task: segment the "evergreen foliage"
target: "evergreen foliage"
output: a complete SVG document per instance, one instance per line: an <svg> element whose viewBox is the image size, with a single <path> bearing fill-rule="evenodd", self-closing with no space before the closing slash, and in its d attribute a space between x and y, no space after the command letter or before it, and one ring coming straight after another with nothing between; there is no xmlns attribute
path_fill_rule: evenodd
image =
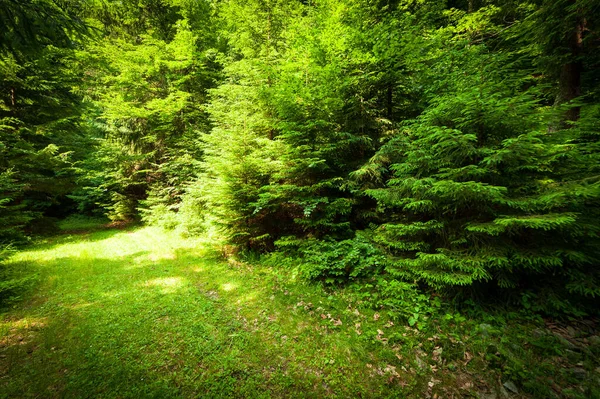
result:
<svg viewBox="0 0 600 399"><path fill-rule="evenodd" d="M586 119L560 130L548 132L554 113L543 108L545 86L538 82L530 69L534 63L516 52L492 52L487 44L466 40L460 30L463 26L467 35L474 16L466 14L458 20L458 34L447 37L447 29L440 29L437 45L445 47L444 53L432 46L430 55L445 74L445 79L432 84L429 105L418 118L400 123L399 130L355 176L359 179L385 181L385 187L367 189L366 193L377 201L380 220L371 237L390 257L385 271L395 278L419 281L437 289L491 282L501 288L522 290L552 286L552 305L564 311L577 296L595 299L598 295L598 230L591 218L597 218L599 192L594 170L599 160L587 150L597 144L578 140L581 125L593 130ZM483 17L489 12L485 8L477 12ZM595 137L589 130L586 137Z"/></svg>
<svg viewBox="0 0 600 399"><path fill-rule="evenodd" d="M454 1L260 0L241 1L151 0L96 1L0 0L0 58L0 246L26 240L27 235L51 226L51 219L75 212L104 214L115 220L138 220L191 234L207 234L241 250L286 254L298 262L302 276L330 284L351 283L378 292L378 301L401 312L399 303L410 297L418 307L430 293L522 297L544 310L575 314L582 309L595 309L600 292L598 269L600 254L599 30L600 8L593 0Z"/></svg>
<svg viewBox="0 0 600 399"><path fill-rule="evenodd" d="M4 27L0 41L0 205L0 243L24 240L24 230L35 230L49 223L47 219L42 221L43 216L63 216L72 205L65 196L74 188L74 176L71 169L71 162L83 155L84 151L77 154L73 153L86 147L88 140L83 133L79 116L83 107L80 97L74 94L72 88L77 86L80 79L73 70L75 40L82 39L90 30L74 13L51 0L18 2L5 0L0 8L0 19Z"/></svg>
<svg viewBox="0 0 600 399"><path fill-rule="evenodd" d="M200 105L205 102L206 90L213 85L219 71L210 31L198 32L192 30L194 25L203 22L209 23L210 15L200 15L200 4L193 2L170 4L166 2L149 2L140 8L132 3L126 2L119 5L113 4L91 11L103 23L104 39L87 48L80 56L83 69L88 77L83 88L96 110L94 123L97 139L93 154L80 165L81 187L75 196L82 209L104 208L112 220L132 220L141 216L148 221L158 219L153 214L177 207L185 184L195 176L199 154L198 132L208 130L208 121ZM139 18L139 25L130 23Z"/></svg>

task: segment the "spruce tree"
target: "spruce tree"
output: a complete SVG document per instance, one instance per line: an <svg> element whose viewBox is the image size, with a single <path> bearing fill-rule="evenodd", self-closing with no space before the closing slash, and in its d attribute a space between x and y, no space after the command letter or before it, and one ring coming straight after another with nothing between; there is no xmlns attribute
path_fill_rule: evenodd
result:
<svg viewBox="0 0 600 399"><path fill-rule="evenodd" d="M549 309L568 310L571 296L596 297L600 293L596 265L599 253L597 211L599 188L595 172L597 136L590 122L595 118L595 108L591 108L588 121L549 135L548 126L554 110L544 107L544 87L534 73L532 60L506 50L502 52L493 51L486 43L468 36L473 14L466 14L457 26L459 33L448 39L448 29L438 29L438 38L446 51L435 53L433 72L444 73L443 79L429 81L432 96L427 107L419 117L401 124L398 131L363 169L355 174L357 178L379 177L385 180L385 187L365 190L377 202L381 220L372 233L373 239L389 256L386 272L397 278L419 281L437 289L474 286L497 287L523 292L534 287ZM481 9L478 17L486 16L486 9Z"/></svg>
<svg viewBox="0 0 600 399"><path fill-rule="evenodd" d="M35 223L43 227L50 222L37 223L44 216L62 216L73 204L66 196L74 189L74 175L71 168L71 162L77 159L76 151L84 150L87 144L80 118L82 108L79 97L71 89L78 84L79 78L75 73L73 66L75 48L90 31L89 27L68 7L59 2L49 0L20 2L3 0L0 7L0 20L3 26L0 42L0 174L2 181L0 192L2 220L0 231L0 241L22 240L24 228L31 230Z"/></svg>

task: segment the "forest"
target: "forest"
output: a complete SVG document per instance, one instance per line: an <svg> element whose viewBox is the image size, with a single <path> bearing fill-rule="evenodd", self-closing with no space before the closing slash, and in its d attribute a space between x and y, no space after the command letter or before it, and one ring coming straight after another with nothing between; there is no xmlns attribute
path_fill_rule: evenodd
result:
<svg viewBox="0 0 600 399"><path fill-rule="evenodd" d="M600 398L600 1L591 0L0 0L0 381L0 397L217 397ZM202 348L207 363L198 370L184 346L210 335L214 346ZM122 353L108 343L113 335L130 334L129 350ZM119 299L105 296L137 278L148 281L130 286ZM173 334L182 340L179 347L152 347ZM98 343L97 352L64 342ZM157 333L164 317L182 317ZM68 312L63 309L76 292L82 295ZM204 318L202 333L186 323ZM127 356L154 350L143 362ZM133 320L146 311L156 319ZM91 319L107 321L95 330Z"/></svg>

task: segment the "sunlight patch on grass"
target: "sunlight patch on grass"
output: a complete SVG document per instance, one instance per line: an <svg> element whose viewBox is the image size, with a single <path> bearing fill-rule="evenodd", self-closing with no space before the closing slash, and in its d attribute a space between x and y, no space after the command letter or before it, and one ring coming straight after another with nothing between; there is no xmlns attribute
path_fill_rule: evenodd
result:
<svg viewBox="0 0 600 399"><path fill-rule="evenodd" d="M177 255L171 252L151 252L149 253L142 253L132 259L131 263L128 267L124 268L128 270L135 269L139 269L153 266L157 264L162 262L177 261Z"/></svg>
<svg viewBox="0 0 600 399"><path fill-rule="evenodd" d="M186 285L187 281L180 277L169 277L165 278L158 278L146 281L143 285L146 287L157 287L162 288L162 293L171 293L175 292L179 289Z"/></svg>
<svg viewBox="0 0 600 399"><path fill-rule="evenodd" d="M32 317L25 317L19 320L9 321L0 321L0 325L4 331L5 328L12 329L40 329L46 326L48 321L45 317L38 318Z"/></svg>
<svg viewBox="0 0 600 399"><path fill-rule="evenodd" d="M221 285L222 290L227 291L227 292L234 291L238 286L238 284L234 283L226 283Z"/></svg>
<svg viewBox="0 0 600 399"><path fill-rule="evenodd" d="M159 254L161 253L153 253L148 256L149 261L156 262L162 260L175 260L176 258L175 254L169 253Z"/></svg>
<svg viewBox="0 0 600 399"><path fill-rule="evenodd" d="M25 317L17 320L7 321L0 321L0 349L12 346L20 346L29 344L35 333L48 325L48 319L44 317L37 318L33 317Z"/></svg>
<svg viewBox="0 0 600 399"><path fill-rule="evenodd" d="M257 294L254 292L252 292L245 295L240 296L237 300L236 302L238 305L241 304L248 304L256 301L257 297Z"/></svg>

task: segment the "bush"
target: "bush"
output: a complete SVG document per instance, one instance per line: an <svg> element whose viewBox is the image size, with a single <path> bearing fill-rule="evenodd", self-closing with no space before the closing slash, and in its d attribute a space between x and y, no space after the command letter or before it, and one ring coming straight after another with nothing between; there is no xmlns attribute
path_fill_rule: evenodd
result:
<svg viewBox="0 0 600 399"><path fill-rule="evenodd" d="M194 186L190 186L181 197L181 201L171 205L158 201L143 201L145 208L139 208L142 217L142 221L147 224L157 226L169 230L176 230L185 236L191 236L198 235L206 231L206 220L204 215L205 205L200 190Z"/></svg>
<svg viewBox="0 0 600 399"><path fill-rule="evenodd" d="M301 276L313 280L322 280L329 284L346 282L375 275L381 270L385 262L385 258L376 247L371 244L363 235L358 235L352 239L340 241L323 241L314 239L308 240L281 240L276 243L280 248L289 248L296 244L301 261L299 269Z"/></svg>
<svg viewBox="0 0 600 399"><path fill-rule="evenodd" d="M195 186L191 186L186 189L186 193L182 196L182 200L179 206L177 216L178 225L177 230L185 236L191 236L198 235L206 231L205 202L199 189Z"/></svg>
<svg viewBox="0 0 600 399"><path fill-rule="evenodd" d="M141 209L142 217L142 221L150 225L158 226L168 230L173 230L177 227L178 223L178 215L168 206L164 204L157 204L148 209Z"/></svg>

